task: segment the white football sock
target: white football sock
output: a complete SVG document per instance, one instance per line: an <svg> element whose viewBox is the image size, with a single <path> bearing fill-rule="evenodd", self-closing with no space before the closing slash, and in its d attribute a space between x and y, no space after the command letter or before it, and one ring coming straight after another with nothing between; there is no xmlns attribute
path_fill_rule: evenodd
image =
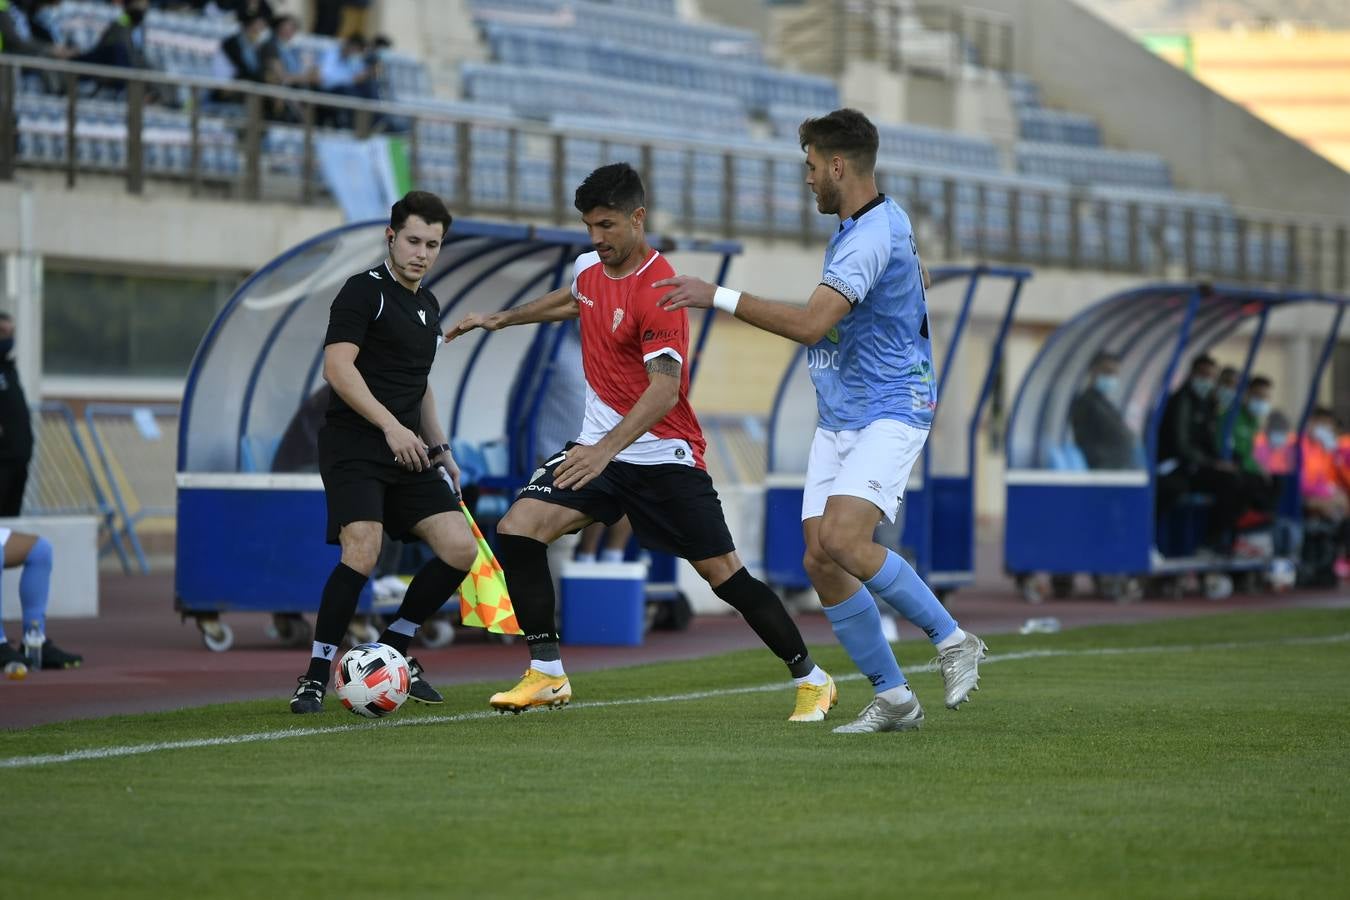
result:
<svg viewBox="0 0 1350 900"><path fill-rule="evenodd" d="M907 684L899 686L878 693L877 696L894 705L906 703L913 699L914 695L912 691Z"/></svg>
<svg viewBox="0 0 1350 900"><path fill-rule="evenodd" d="M795 685L808 684L818 686L822 686L828 683L828 675L817 664L808 675L798 678L794 678Z"/></svg>
<svg viewBox="0 0 1350 900"><path fill-rule="evenodd" d="M565 672L561 660L542 661L531 658L530 667L553 677L565 677Z"/></svg>
<svg viewBox="0 0 1350 900"><path fill-rule="evenodd" d="M961 628L957 627L951 634L936 644L937 650L942 651L957 645L966 639L966 634Z"/></svg>

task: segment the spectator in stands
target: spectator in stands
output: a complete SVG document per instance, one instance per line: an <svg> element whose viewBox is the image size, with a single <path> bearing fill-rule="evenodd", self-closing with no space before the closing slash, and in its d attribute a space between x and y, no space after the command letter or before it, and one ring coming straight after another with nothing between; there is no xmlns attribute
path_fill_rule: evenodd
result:
<svg viewBox="0 0 1350 900"><path fill-rule="evenodd" d="M378 100L378 72L372 67L364 38L354 36L346 38L340 45L327 50L319 65L319 86L321 90L334 94L371 100ZM353 117L348 110L337 110L328 116L330 122L340 127L352 127Z"/></svg>
<svg viewBox="0 0 1350 900"><path fill-rule="evenodd" d="M82 662L82 656L62 650L46 637L46 618L53 561L53 545L44 537L0 527L0 545L3 549L3 568L24 567L19 583L22 618L21 631L32 637L32 642L41 646L40 669L58 669L77 668ZM22 636L18 650L8 642L0 618L0 668L8 678L23 678L30 668L38 667L27 654Z"/></svg>
<svg viewBox="0 0 1350 900"><path fill-rule="evenodd" d="M1157 494L1160 514L1168 512L1184 494L1191 493L1208 496L1211 500L1202 549L1213 554L1228 555L1231 548L1234 526L1245 505L1235 464L1220 458L1217 445L1212 403L1218 367L1211 357L1202 354L1193 360L1187 380L1167 401L1159 431L1157 453L1159 480Z"/></svg>
<svg viewBox="0 0 1350 900"><path fill-rule="evenodd" d="M261 51L262 62L266 80L270 83L288 87L307 88L316 85L319 79L317 67L306 64L299 51L294 44L294 38L298 31L298 20L292 15L283 15L274 20L271 39L264 44Z"/></svg>
<svg viewBox="0 0 1350 900"><path fill-rule="evenodd" d="M368 99L378 99L377 74L372 68L365 39L357 35L346 39L338 46L329 49L324 55L319 66L319 84L322 90L337 94Z"/></svg>
<svg viewBox="0 0 1350 900"><path fill-rule="evenodd" d="M1126 423L1118 408L1118 374L1120 362L1118 357L1110 353L1100 353L1091 363L1088 386L1074 398L1070 408L1070 422L1075 441L1091 469L1129 469L1135 467L1136 440L1133 432Z"/></svg>
<svg viewBox="0 0 1350 900"><path fill-rule="evenodd" d="M221 44L221 51L232 67L232 77L237 80L264 82L266 74L263 56L264 44L267 38L267 20L256 14L242 20L239 31L223 40Z"/></svg>
<svg viewBox="0 0 1350 900"><path fill-rule="evenodd" d="M51 40L47 29L35 26L29 13L18 0L0 0L0 53L33 56L45 56L57 58L68 58L74 55L71 50ZM33 12L37 11L40 7L34 7Z"/></svg>
<svg viewBox="0 0 1350 900"><path fill-rule="evenodd" d="M30 411L12 355L15 342L15 324L10 314L0 312L0 517L20 516L34 444Z"/></svg>
<svg viewBox="0 0 1350 900"><path fill-rule="evenodd" d="M104 30L92 50L80 56L80 61L114 66L143 69L150 68L145 53L145 30L144 21L148 8L148 0L123 0L122 5L123 10Z"/></svg>

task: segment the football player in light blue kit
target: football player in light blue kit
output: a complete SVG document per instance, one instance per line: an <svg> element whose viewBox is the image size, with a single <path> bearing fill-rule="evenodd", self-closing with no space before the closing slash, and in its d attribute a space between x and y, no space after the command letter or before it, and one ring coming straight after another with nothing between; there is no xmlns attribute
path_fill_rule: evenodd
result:
<svg viewBox="0 0 1350 900"><path fill-rule="evenodd" d="M804 564L841 644L877 693L855 721L834 730L847 733L911 730L921 725L924 715L883 635L875 595L923 630L938 649L947 706L956 709L978 685L978 665L988 648L976 635L964 632L907 562L872 538L882 516L894 522L907 479L928 435L937 401L925 298L925 278L908 216L896 203L878 192L874 172L879 136L871 121L855 110L843 109L803 122L798 134L806 157L807 179L821 213L839 215L841 225L827 247L822 278L805 307L763 299L683 275L656 283L672 287L661 303L668 308L716 306L755 326L806 345L808 366L817 395L819 421L809 456L802 514L806 549Z"/></svg>

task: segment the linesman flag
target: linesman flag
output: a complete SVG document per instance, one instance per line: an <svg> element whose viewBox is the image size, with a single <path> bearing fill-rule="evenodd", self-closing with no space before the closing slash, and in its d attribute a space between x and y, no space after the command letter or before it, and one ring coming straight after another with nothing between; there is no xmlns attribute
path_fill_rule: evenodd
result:
<svg viewBox="0 0 1350 900"><path fill-rule="evenodd" d="M495 633L517 635L524 634L517 622L506 584L503 570L465 504L461 498L460 507L478 544L478 556L460 588L461 621L465 626L481 627Z"/></svg>

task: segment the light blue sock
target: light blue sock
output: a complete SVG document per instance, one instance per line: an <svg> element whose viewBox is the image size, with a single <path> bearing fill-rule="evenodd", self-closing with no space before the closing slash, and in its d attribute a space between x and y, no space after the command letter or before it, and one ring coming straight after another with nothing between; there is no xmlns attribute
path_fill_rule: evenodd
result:
<svg viewBox="0 0 1350 900"><path fill-rule="evenodd" d="M958 627L956 622L910 565L896 553L888 550L886 560L876 574L864 582L867 589L896 610L903 617L924 631L935 645L951 634Z"/></svg>
<svg viewBox="0 0 1350 900"><path fill-rule="evenodd" d="M862 674L866 676L878 693L893 688L905 685L906 681L892 650L882 635L880 613L874 600L866 588L860 588L858 592L838 605L823 608L839 641Z"/></svg>
<svg viewBox="0 0 1350 900"><path fill-rule="evenodd" d="M45 615L48 603L53 557L53 549L51 543L45 538L39 537L25 560L20 578L20 594L24 630L30 630L35 624L45 635Z"/></svg>

